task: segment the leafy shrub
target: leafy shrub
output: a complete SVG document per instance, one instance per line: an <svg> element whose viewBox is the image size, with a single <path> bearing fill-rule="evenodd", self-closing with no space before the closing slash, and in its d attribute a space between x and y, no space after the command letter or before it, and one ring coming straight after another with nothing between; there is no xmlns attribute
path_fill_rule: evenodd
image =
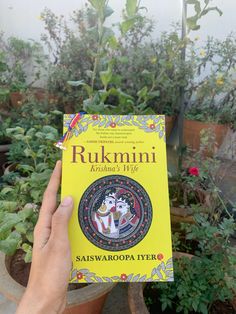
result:
<svg viewBox="0 0 236 314"><path fill-rule="evenodd" d="M0 69L1 73L0 84L1 88L0 91L2 95L4 89L8 96L9 92L24 91L30 86L34 84L40 78L41 74L45 67L45 57L43 54L41 45L37 42L33 42L25 41L16 37L10 37L6 39L4 38L4 34L0 32L0 47L1 51L0 58ZM30 73L27 72L30 70Z"/></svg>
<svg viewBox="0 0 236 314"><path fill-rule="evenodd" d="M186 257L181 258L174 261L174 273L175 281L170 283L152 283L150 288L152 292L156 292L155 294L161 303L162 310L164 314L167 307L177 312L185 313L185 314L194 312L206 314L210 312L214 302L232 300L234 295L233 288L235 292L236 286L236 272L235 267L236 261L235 248L230 245L229 238L233 233L235 229L235 221L231 218L225 218L217 224L210 223L208 215L196 214L195 217L196 224L183 226L187 232L186 238L197 243L195 252L195 256L190 259ZM151 306L158 301L153 298L148 297L148 304ZM147 295L150 295L150 290L148 290Z"/></svg>
<svg viewBox="0 0 236 314"><path fill-rule="evenodd" d="M9 255L14 254L17 249L21 248L26 252L25 261L29 262L31 258L33 238L33 230L37 220L39 208L40 207L44 191L46 187L55 164L60 157L60 152L53 144L59 139L59 134L55 124L59 117L58 125L62 126L62 114L56 110L49 113L42 113L33 109L31 115L33 119L30 121L28 116L23 115L27 110L27 106L22 107L23 117L16 122L22 126L15 126L6 130L7 134L12 140L9 156L9 160L15 163L15 170L3 176L0 185L1 190L0 195L0 250Z"/></svg>

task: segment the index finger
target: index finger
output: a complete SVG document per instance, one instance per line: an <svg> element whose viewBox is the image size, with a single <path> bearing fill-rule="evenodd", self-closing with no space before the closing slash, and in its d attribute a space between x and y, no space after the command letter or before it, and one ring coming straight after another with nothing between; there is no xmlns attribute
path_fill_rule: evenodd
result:
<svg viewBox="0 0 236 314"><path fill-rule="evenodd" d="M48 225L49 227L51 224L51 220L52 216L56 209L57 205L57 193L60 185L61 179L61 171L62 165L61 167L61 162L59 159L56 164L47 187L44 193L44 195L42 205L40 210L39 221L43 220L44 224Z"/></svg>

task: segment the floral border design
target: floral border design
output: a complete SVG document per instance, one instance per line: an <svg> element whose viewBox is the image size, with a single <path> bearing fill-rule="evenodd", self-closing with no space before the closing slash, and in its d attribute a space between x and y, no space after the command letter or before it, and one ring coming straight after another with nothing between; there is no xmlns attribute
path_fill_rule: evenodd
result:
<svg viewBox="0 0 236 314"><path fill-rule="evenodd" d="M164 116L160 115L142 115L138 116L128 115L111 115L85 114L77 123L75 127L72 130L72 136L75 135L76 137L80 134L87 131L89 125L96 126L103 128L113 128L127 126L133 126L137 127L145 132L150 133L158 133L160 140L162 137L165 141L165 121ZM68 128L72 119L74 118L75 114L65 114L64 117L64 127Z"/></svg>
<svg viewBox="0 0 236 314"><path fill-rule="evenodd" d="M83 282L92 283L117 282L150 282L167 281L169 282L174 281L173 266L173 260L171 256L166 262L162 261L157 266L153 268L150 275L146 274L133 274L135 273L127 274L123 273L119 275L111 276L113 277L99 276L95 272L90 272L89 269L81 269L77 270L76 268L72 268L70 279L70 283L79 283ZM162 259L164 255L158 254L156 259Z"/></svg>

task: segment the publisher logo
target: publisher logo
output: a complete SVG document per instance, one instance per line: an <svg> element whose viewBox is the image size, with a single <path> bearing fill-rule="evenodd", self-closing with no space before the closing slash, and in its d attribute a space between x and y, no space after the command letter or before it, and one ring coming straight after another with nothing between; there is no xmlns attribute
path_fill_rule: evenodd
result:
<svg viewBox="0 0 236 314"><path fill-rule="evenodd" d="M152 208L149 196L141 185L129 177L118 175L112 175L98 179L87 188L81 199L78 210L78 215L79 223L84 234L94 245L103 249L111 251L117 251L129 249L141 241L145 236L151 224L152 218Z"/></svg>

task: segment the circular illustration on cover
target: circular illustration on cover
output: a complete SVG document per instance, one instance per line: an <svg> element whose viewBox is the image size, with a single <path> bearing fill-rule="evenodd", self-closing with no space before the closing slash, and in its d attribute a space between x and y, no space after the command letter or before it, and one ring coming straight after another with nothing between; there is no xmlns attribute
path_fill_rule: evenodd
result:
<svg viewBox="0 0 236 314"><path fill-rule="evenodd" d="M90 242L103 249L111 251L117 251L129 249L141 241L145 236L151 224L152 218L152 206L148 194L141 185L129 177L118 175L111 175L99 179L90 185L84 193L81 199L78 210L78 215L79 223L84 234Z"/></svg>

